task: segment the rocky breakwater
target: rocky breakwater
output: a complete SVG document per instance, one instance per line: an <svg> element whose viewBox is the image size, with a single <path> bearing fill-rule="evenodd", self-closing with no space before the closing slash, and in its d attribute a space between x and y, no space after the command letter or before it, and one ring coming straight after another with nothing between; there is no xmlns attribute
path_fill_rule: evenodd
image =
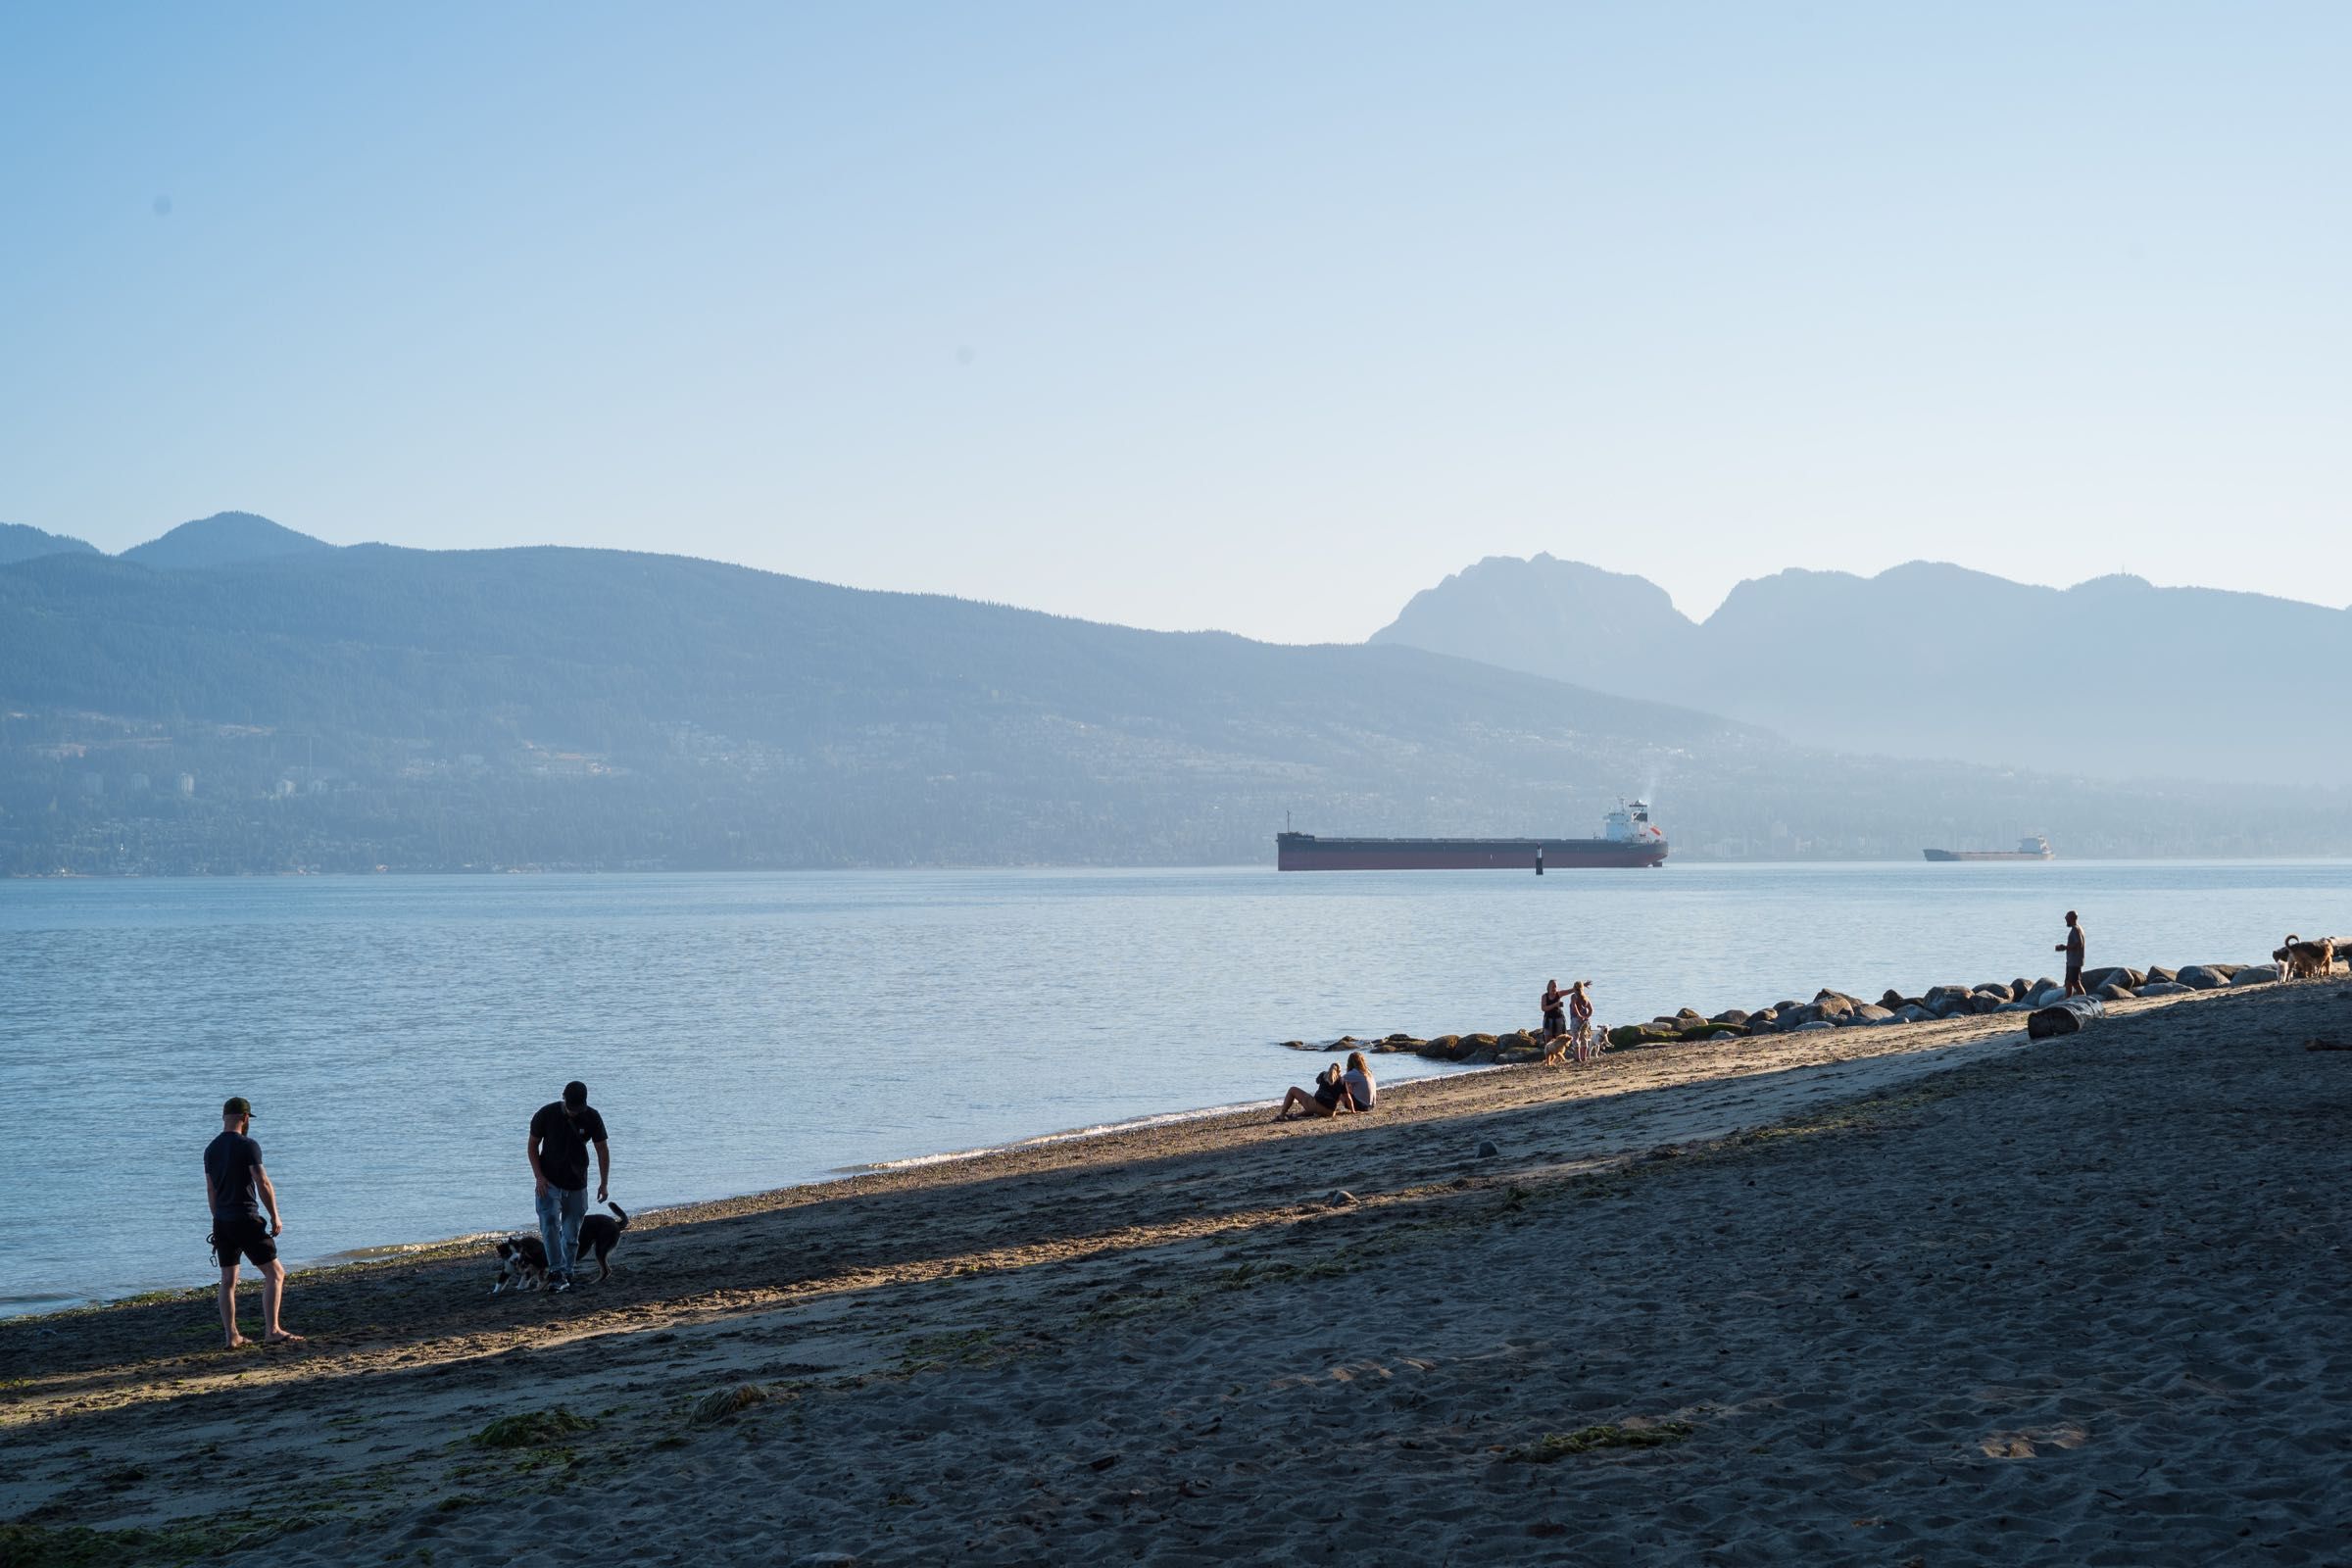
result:
<svg viewBox="0 0 2352 1568"><path fill-rule="evenodd" d="M1608 1048L1618 1051L1738 1035L1758 1035L1919 1023L1999 1013L2026 1014L2063 1002L2063 983L2046 975L1972 984L1944 983L1912 994L1889 988L1876 1002L1827 988L1816 992L1810 1002L1785 998L1750 1010L1734 1007L1706 1015L1689 1006L1643 1021L1605 1029ZM1542 1040L1526 1030L1421 1037L1398 1033L1377 1038L1343 1037L1329 1042L1285 1041L1290 1049L1321 1053L1411 1054L1433 1060L1478 1065L1533 1062L1545 1054ZM2087 993L2108 1003L2276 983L2283 978L2278 965L2214 962L2173 967L2103 966L2084 971ZM2352 939L2336 939L2339 951L2352 951Z"/></svg>
<svg viewBox="0 0 2352 1568"><path fill-rule="evenodd" d="M2064 1001L2063 983L2046 976L1934 985L1912 994L1890 988L1874 1002L1826 988L1807 1002L1785 998L1750 1010L1729 1009L1699 1021L1706 1027L1736 1026L1749 1034L1784 1033L1926 1022L1998 1013L2030 1013ZM2278 982L2281 978L2278 966L2212 962L2179 968L2109 966L2087 969L2083 978L2088 993L2108 1003ZM1687 1008L1676 1014L1610 1030L1611 1046L1657 1044L1693 1037L1694 1010Z"/></svg>
<svg viewBox="0 0 2352 1568"><path fill-rule="evenodd" d="M1367 1054L1409 1054L1436 1060L1476 1065L1507 1064L1539 1060L1545 1052L1540 1038L1524 1030L1496 1033L1445 1034L1427 1039L1398 1033L1376 1039L1360 1039L1348 1035L1324 1044L1294 1040L1282 1042L1289 1049L1330 1054L1361 1051Z"/></svg>

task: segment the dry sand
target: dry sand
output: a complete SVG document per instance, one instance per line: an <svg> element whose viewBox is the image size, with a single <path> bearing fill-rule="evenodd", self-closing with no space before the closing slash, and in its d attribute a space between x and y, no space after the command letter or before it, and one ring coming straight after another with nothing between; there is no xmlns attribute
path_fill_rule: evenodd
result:
<svg viewBox="0 0 2352 1568"><path fill-rule="evenodd" d="M2352 989L2331 980L2131 1004L2082 1036L2034 1045L1990 1019L1659 1048L1569 1069L1513 1068L1396 1087L1376 1116L1299 1125L1222 1117L642 1217L615 1255L615 1279L573 1298L492 1296L483 1248L294 1277L286 1313L306 1348L216 1350L209 1294L0 1325L0 1562L136 1561L265 1546L271 1563L719 1563L1293 1559L1416 1562L2352 1562L2352 1275L2344 1171L2352 1053L2305 1051L2314 1037L2352 1044ZM494 1421L560 1410L589 1425L513 1432L519 1446L477 1442ZM697 1403L749 1384L761 1397L729 1414Z"/></svg>

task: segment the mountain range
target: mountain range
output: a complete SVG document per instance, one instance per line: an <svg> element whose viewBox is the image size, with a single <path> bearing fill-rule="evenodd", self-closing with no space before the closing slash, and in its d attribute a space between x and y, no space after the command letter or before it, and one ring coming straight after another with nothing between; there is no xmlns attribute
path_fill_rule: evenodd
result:
<svg viewBox="0 0 2352 1568"><path fill-rule="evenodd" d="M1914 857L1921 846L2048 831L2072 854L2314 854L2352 848L2352 802L2328 794L2247 803L2236 790L2091 782L2061 768L2036 773L1854 755L1660 701L1606 693L1395 642L1289 648L1224 634L1145 632L951 598L860 591L689 558L561 548L441 552L325 544L244 514L193 522L120 558L69 547L0 565L0 868L20 873L480 867L526 864L622 868L904 864L1265 862L1287 815L1309 831L1398 834L1589 832L1622 794L1652 793L1680 854Z"/></svg>
<svg viewBox="0 0 2352 1568"><path fill-rule="evenodd" d="M2335 785L2352 773L2352 737L2329 717L2334 691L2352 669L2352 611L2214 589L2155 587L2133 575L2103 576L2063 590L2022 584L1954 565L1917 562L1869 576L1794 569L1740 583L1709 617L1693 622L1649 581L1538 554L1534 559L1489 558L1417 595L1370 642L1445 653L1624 695L1684 705L1771 728L1801 745L2105 776L2194 778L2252 787Z"/></svg>

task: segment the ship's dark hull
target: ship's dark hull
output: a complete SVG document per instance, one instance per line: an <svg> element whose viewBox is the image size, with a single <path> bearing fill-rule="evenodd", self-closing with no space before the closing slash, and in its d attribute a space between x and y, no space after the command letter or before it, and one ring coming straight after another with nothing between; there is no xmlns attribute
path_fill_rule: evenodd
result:
<svg viewBox="0 0 2352 1568"><path fill-rule="evenodd" d="M1395 869L1492 869L1533 872L1540 846L1544 870L1584 868L1638 868L1661 865L1669 853L1663 838L1638 843L1599 839L1446 839L1322 838L1305 834L1278 834L1278 868L1283 871Z"/></svg>

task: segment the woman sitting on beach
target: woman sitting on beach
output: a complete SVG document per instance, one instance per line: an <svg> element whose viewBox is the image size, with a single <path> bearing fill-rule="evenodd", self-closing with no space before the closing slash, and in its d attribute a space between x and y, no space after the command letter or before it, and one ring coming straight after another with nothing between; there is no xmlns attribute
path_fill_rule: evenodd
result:
<svg viewBox="0 0 2352 1568"><path fill-rule="evenodd" d="M1347 1059L1347 1069L1340 1082L1355 1113L1368 1112L1374 1109L1377 1103L1377 1089L1367 1059L1361 1052L1352 1052Z"/></svg>
<svg viewBox="0 0 2352 1568"><path fill-rule="evenodd" d="M1275 1120L1286 1121L1294 1118L1294 1114L1314 1117L1328 1117L1351 1112L1354 1108L1352 1097L1344 1084L1342 1067L1335 1063L1318 1076L1315 1087L1311 1092L1295 1086L1289 1089Z"/></svg>

